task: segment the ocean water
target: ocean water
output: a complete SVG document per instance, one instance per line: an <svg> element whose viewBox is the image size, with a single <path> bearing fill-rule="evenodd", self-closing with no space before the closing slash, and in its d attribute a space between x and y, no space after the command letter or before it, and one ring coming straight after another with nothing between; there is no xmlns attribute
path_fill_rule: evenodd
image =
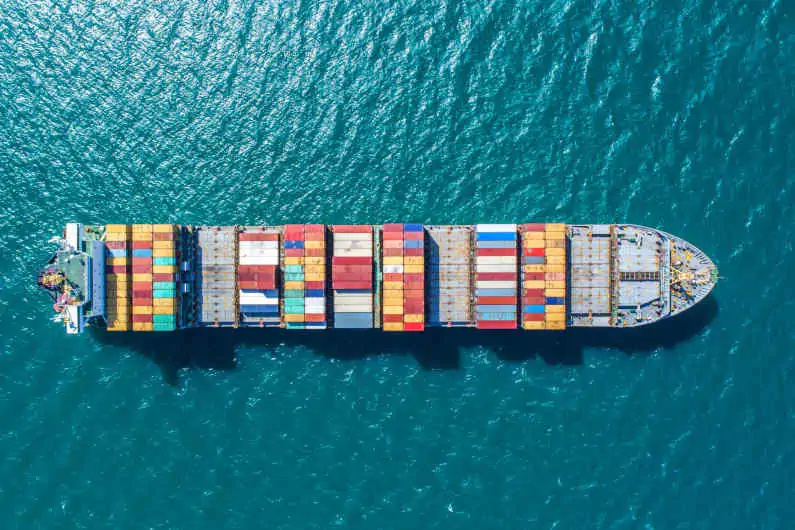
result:
<svg viewBox="0 0 795 530"><path fill-rule="evenodd" d="M3 0L0 11L0 528L269 529L790 528L794 527L795 423L793 257L795 138L795 20L786 2L405 1L323 2L148 0L125 2ZM509 333L435 332L405 337L350 333L188 332L165 336L65 335L34 285L35 270L50 255L47 240L67 222L286 223L624 221L655 226L690 240L716 260L723 278L711 298L679 319L634 332Z"/></svg>

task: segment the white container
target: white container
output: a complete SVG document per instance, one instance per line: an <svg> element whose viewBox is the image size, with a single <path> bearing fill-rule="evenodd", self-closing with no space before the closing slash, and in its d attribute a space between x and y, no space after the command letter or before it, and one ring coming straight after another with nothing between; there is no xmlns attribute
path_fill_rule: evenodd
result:
<svg viewBox="0 0 795 530"><path fill-rule="evenodd" d="M335 242L340 241L372 241L373 238L372 233L335 233L333 238Z"/></svg>
<svg viewBox="0 0 795 530"><path fill-rule="evenodd" d="M239 241L239 249L250 249L248 248L257 249L263 248L274 249L278 249L279 243L278 241Z"/></svg>
<svg viewBox="0 0 795 530"><path fill-rule="evenodd" d="M517 273L517 265L513 264L509 265L476 265L475 270L480 273L495 272L508 272Z"/></svg>
<svg viewBox="0 0 795 530"><path fill-rule="evenodd" d="M517 256L480 256L476 258L476 265L502 265L517 264Z"/></svg>
<svg viewBox="0 0 795 530"><path fill-rule="evenodd" d="M476 281L476 289L517 289L517 281Z"/></svg>
<svg viewBox="0 0 795 530"><path fill-rule="evenodd" d="M517 224L479 224L475 226L476 232L496 232L500 233L511 232L517 232Z"/></svg>
<svg viewBox="0 0 795 530"><path fill-rule="evenodd" d="M397 273L402 274L403 272L403 265L383 265L383 273Z"/></svg>
<svg viewBox="0 0 795 530"><path fill-rule="evenodd" d="M372 249L334 249L334 257L372 257Z"/></svg>
<svg viewBox="0 0 795 530"><path fill-rule="evenodd" d="M336 303L334 309L335 313L369 313L373 311L372 304L368 305L351 305L337 306Z"/></svg>
<svg viewBox="0 0 795 530"><path fill-rule="evenodd" d="M239 257L239 265L271 265L275 266L279 264L279 259L277 255L272 257Z"/></svg>
<svg viewBox="0 0 795 530"><path fill-rule="evenodd" d="M333 245L333 249L372 249L372 243L369 241L335 241Z"/></svg>

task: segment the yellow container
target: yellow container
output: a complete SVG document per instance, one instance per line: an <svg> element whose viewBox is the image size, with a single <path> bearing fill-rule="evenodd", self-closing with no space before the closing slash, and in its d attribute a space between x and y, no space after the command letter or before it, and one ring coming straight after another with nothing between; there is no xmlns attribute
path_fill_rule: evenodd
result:
<svg viewBox="0 0 795 530"><path fill-rule="evenodd" d="M153 230L153 225L149 224L133 224L132 227L132 232L135 233L151 233Z"/></svg>
<svg viewBox="0 0 795 530"><path fill-rule="evenodd" d="M107 330L108 331L114 332L129 331L130 327L129 326L129 322L124 322L115 320L108 323Z"/></svg>
<svg viewBox="0 0 795 530"><path fill-rule="evenodd" d="M105 229L106 233L109 232L124 233L128 233L130 228L129 225L123 224L106 224Z"/></svg>
<svg viewBox="0 0 795 530"><path fill-rule="evenodd" d="M565 289L566 283L565 281L561 281L557 280L559 281L546 281L545 284L545 288L548 289Z"/></svg>
<svg viewBox="0 0 795 530"><path fill-rule="evenodd" d="M531 232L527 231L529 232L524 232L522 235L523 240L526 241L535 240L539 240L543 241L545 238L544 232Z"/></svg>
<svg viewBox="0 0 795 530"><path fill-rule="evenodd" d="M566 228L566 224L564 223L548 223L545 225L545 229L547 233L552 232L565 232Z"/></svg>
<svg viewBox="0 0 795 530"><path fill-rule="evenodd" d="M522 288L527 289L539 289L545 287L545 282L542 280L522 280Z"/></svg>
<svg viewBox="0 0 795 530"><path fill-rule="evenodd" d="M174 249L175 247L175 242L173 241L153 241L153 249Z"/></svg>
<svg viewBox="0 0 795 530"><path fill-rule="evenodd" d="M523 248L546 248L546 241L542 239L536 240L525 240L522 244Z"/></svg>
<svg viewBox="0 0 795 530"><path fill-rule="evenodd" d="M526 265L528 264L524 265L523 266L523 271L526 272L545 272L545 270L547 270L545 265L541 264L534 264Z"/></svg>
<svg viewBox="0 0 795 530"><path fill-rule="evenodd" d="M384 323L383 326L383 330L386 331L404 331L404 327L402 323Z"/></svg>
<svg viewBox="0 0 795 530"><path fill-rule="evenodd" d="M153 307L166 307L174 309L176 308L176 298L153 298Z"/></svg>
<svg viewBox="0 0 795 530"><path fill-rule="evenodd" d="M547 260L548 260L550 256L565 256L565 248L553 248L547 247L545 251L546 257L547 255Z"/></svg>
<svg viewBox="0 0 795 530"><path fill-rule="evenodd" d="M106 265L127 265L130 263L128 257L110 257L106 259Z"/></svg>
<svg viewBox="0 0 795 530"><path fill-rule="evenodd" d="M403 265L404 261L403 263L404 258L401 256L385 256L383 259L383 264L386 265Z"/></svg>
<svg viewBox="0 0 795 530"><path fill-rule="evenodd" d="M284 289L287 290L303 290L304 288L304 281L287 281L285 282L284 283Z"/></svg>
<svg viewBox="0 0 795 530"><path fill-rule="evenodd" d="M152 331L153 329L153 324L151 323L133 323L132 326L132 330L135 331Z"/></svg>
<svg viewBox="0 0 795 530"><path fill-rule="evenodd" d="M130 238L128 233L114 232L106 232L105 236L105 240L111 242L115 242L126 241Z"/></svg>
<svg viewBox="0 0 795 530"><path fill-rule="evenodd" d="M403 295L404 294L400 293L396 295L391 295L387 296L385 292L383 303L384 306L403 306Z"/></svg>
<svg viewBox="0 0 795 530"><path fill-rule="evenodd" d="M551 289L545 289L545 296L554 297L565 297L566 293L565 289L553 289L549 288Z"/></svg>
<svg viewBox="0 0 795 530"><path fill-rule="evenodd" d="M424 321L424 315L422 314L406 314L404 317L404 322L407 323L423 323Z"/></svg>
<svg viewBox="0 0 795 530"><path fill-rule="evenodd" d="M304 314L285 314L284 316L285 322L292 322L299 323L304 322L305 318Z"/></svg>
<svg viewBox="0 0 795 530"><path fill-rule="evenodd" d="M284 260L285 265L303 265L304 263L304 257L285 257Z"/></svg>
<svg viewBox="0 0 795 530"><path fill-rule="evenodd" d="M548 315L552 313L565 313L565 306L563 305L549 305L545 306L545 314Z"/></svg>
<svg viewBox="0 0 795 530"><path fill-rule="evenodd" d="M400 289L402 290L403 283L400 281L384 281L383 283L384 289Z"/></svg>
<svg viewBox="0 0 795 530"><path fill-rule="evenodd" d="M154 224L156 225L152 225L152 231L155 232L160 233L164 233L173 232L174 230L175 225L171 224Z"/></svg>
<svg viewBox="0 0 795 530"><path fill-rule="evenodd" d="M565 330L566 328L566 322L564 321L548 321L550 322L546 322L546 329L551 330Z"/></svg>
<svg viewBox="0 0 795 530"><path fill-rule="evenodd" d="M546 257L546 261L547 265L553 265L557 264L561 265L565 265L566 261L566 260L565 256L556 256L552 255L554 256L548 256Z"/></svg>
<svg viewBox="0 0 795 530"><path fill-rule="evenodd" d="M304 248L309 249L320 249L325 248L325 241L305 241L304 244Z"/></svg>
<svg viewBox="0 0 795 530"><path fill-rule="evenodd" d="M406 256L402 258L404 265L424 265L424 257L420 256ZM389 258L384 258L387 259ZM400 263L395 263L398 264Z"/></svg>
<svg viewBox="0 0 795 530"><path fill-rule="evenodd" d="M171 257L171 258L175 257L175 250L173 249L153 249L153 257Z"/></svg>
<svg viewBox="0 0 795 530"><path fill-rule="evenodd" d="M417 273L423 273L424 271L424 265L418 265L412 264L410 265L406 264L408 265L404 265L404 273L406 274Z"/></svg>
<svg viewBox="0 0 795 530"><path fill-rule="evenodd" d="M322 281L326 278L324 273L311 273L307 272L305 275L305 281Z"/></svg>
<svg viewBox="0 0 795 530"><path fill-rule="evenodd" d="M565 264L550 264L546 265L546 272L566 272L566 268ZM538 272L543 272L543 269L540 271Z"/></svg>
<svg viewBox="0 0 795 530"><path fill-rule="evenodd" d="M557 321L565 321L566 316L565 313L545 313L545 320L546 322Z"/></svg>
<svg viewBox="0 0 795 530"><path fill-rule="evenodd" d="M303 262L307 265L320 265L325 266L326 259L323 257L305 257ZM306 242L309 243L311 242Z"/></svg>
<svg viewBox="0 0 795 530"><path fill-rule="evenodd" d="M383 314L390 315L403 315L404 313L404 308L401 306L387 306L383 307Z"/></svg>
<svg viewBox="0 0 795 530"><path fill-rule="evenodd" d="M132 276L132 280L134 283L137 282L151 282L152 280L152 274L150 273L133 273Z"/></svg>
<svg viewBox="0 0 795 530"><path fill-rule="evenodd" d="M176 265L153 265L152 269L154 273L160 274L161 273L176 273Z"/></svg>
<svg viewBox="0 0 795 530"><path fill-rule="evenodd" d="M155 306L153 309L153 314L161 314L170 315L175 313L173 309L168 307Z"/></svg>
<svg viewBox="0 0 795 530"><path fill-rule="evenodd" d="M132 314L135 315L148 315L152 314L153 309L152 306L133 306L132 309Z"/></svg>
<svg viewBox="0 0 795 530"><path fill-rule="evenodd" d="M148 232L133 232L132 236L132 240L135 241L151 241L152 239L152 234Z"/></svg>
<svg viewBox="0 0 795 530"><path fill-rule="evenodd" d="M566 243L565 239L550 239L545 241L546 247L547 248L559 248L564 249Z"/></svg>
<svg viewBox="0 0 795 530"><path fill-rule="evenodd" d="M528 330L541 330L545 329L545 322L541 321L529 321L522 323L522 328Z"/></svg>

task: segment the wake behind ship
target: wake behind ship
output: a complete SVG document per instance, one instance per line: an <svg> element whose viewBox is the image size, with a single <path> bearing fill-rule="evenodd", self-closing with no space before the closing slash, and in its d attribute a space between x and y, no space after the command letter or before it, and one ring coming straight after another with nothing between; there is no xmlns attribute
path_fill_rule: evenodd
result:
<svg viewBox="0 0 795 530"><path fill-rule="evenodd" d="M45 267L38 272L38 284L51 295L56 320L63 321L68 334L80 333L88 325L105 326L108 331L166 331L202 327L277 327L291 329L378 329L395 332L421 331L428 327L474 327L478 329L564 330L568 327L631 327L649 324L682 312L707 297L719 277L714 263L694 245L662 231L632 224L519 224L437 225L403 224L363 225L203 226L165 224L109 225L100 226L68 223L61 237L53 240L59 246Z"/></svg>

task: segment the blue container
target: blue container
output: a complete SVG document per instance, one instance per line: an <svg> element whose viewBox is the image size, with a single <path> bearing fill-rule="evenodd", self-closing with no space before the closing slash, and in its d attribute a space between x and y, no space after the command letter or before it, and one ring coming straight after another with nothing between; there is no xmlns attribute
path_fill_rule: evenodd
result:
<svg viewBox="0 0 795 530"><path fill-rule="evenodd" d="M404 240L403 243L404 248L423 248L423 241L417 240Z"/></svg>
<svg viewBox="0 0 795 530"><path fill-rule="evenodd" d="M523 312L528 313L543 313L545 312L544 305L526 305L524 306L523 307Z"/></svg>
<svg viewBox="0 0 795 530"><path fill-rule="evenodd" d="M516 313L504 312L477 312L476 315L476 320L501 321L507 321L516 320Z"/></svg>
<svg viewBox="0 0 795 530"><path fill-rule="evenodd" d="M566 300L562 297L547 297L546 300L546 304L549 305L564 305Z"/></svg>
<svg viewBox="0 0 795 530"><path fill-rule="evenodd" d="M327 324L324 322L308 322L310 323L305 323L305 329L327 329Z"/></svg>
<svg viewBox="0 0 795 530"><path fill-rule="evenodd" d="M174 289L153 289L153 298L175 298L176 294Z"/></svg>
<svg viewBox="0 0 795 530"><path fill-rule="evenodd" d="M483 241L477 241L476 244L477 248L485 248L483 249L492 248L516 248L516 241Z"/></svg>
<svg viewBox="0 0 795 530"><path fill-rule="evenodd" d="M108 250L110 257L127 257L128 255L127 250L125 249L108 249Z"/></svg>
<svg viewBox="0 0 795 530"><path fill-rule="evenodd" d="M373 324L373 314L368 312L369 313L336 313L334 321L334 328L347 329L365 329L372 328Z"/></svg>
<svg viewBox="0 0 795 530"><path fill-rule="evenodd" d="M423 230L423 225L421 224L404 224L404 229L403 227L404 232L422 232Z"/></svg>
<svg viewBox="0 0 795 530"><path fill-rule="evenodd" d="M240 307L241 313L249 316L266 317L279 317L278 306L262 305L241 305Z"/></svg>
<svg viewBox="0 0 795 530"><path fill-rule="evenodd" d="M285 281L304 281L304 274L302 273L286 273L284 277Z"/></svg>
<svg viewBox="0 0 795 530"><path fill-rule="evenodd" d="M303 249L304 247L304 241L290 241L286 240L285 242L284 240L284 248L287 249Z"/></svg>
<svg viewBox="0 0 795 530"><path fill-rule="evenodd" d="M285 272L288 273L302 273L304 270L304 266L302 265L285 265Z"/></svg>
<svg viewBox="0 0 795 530"><path fill-rule="evenodd" d="M153 265L176 265L176 258L172 257L154 257L153 260Z"/></svg>
<svg viewBox="0 0 795 530"><path fill-rule="evenodd" d="M522 263L525 264L544 264L545 262L545 257L543 256L524 256L522 259Z"/></svg>
<svg viewBox="0 0 795 530"><path fill-rule="evenodd" d="M176 287L176 283L174 282L153 282L153 289L156 290L174 290Z"/></svg>
<svg viewBox="0 0 795 530"><path fill-rule="evenodd" d="M133 257L152 257L152 249L133 249Z"/></svg>
<svg viewBox="0 0 795 530"><path fill-rule="evenodd" d="M341 290L337 289L339 290L335 290L335 292L343 292L347 294L354 294L367 295L372 293L372 291L367 289L349 289Z"/></svg>
<svg viewBox="0 0 795 530"><path fill-rule="evenodd" d="M476 290L476 296L480 297L483 296L516 296L516 289L491 289L481 288Z"/></svg>
<svg viewBox="0 0 795 530"><path fill-rule="evenodd" d="M321 289L308 289L304 291L307 298L324 298L325 296L325 291Z"/></svg>
<svg viewBox="0 0 795 530"><path fill-rule="evenodd" d="M476 312L516 312L516 307L512 305L476 305Z"/></svg>
<svg viewBox="0 0 795 530"><path fill-rule="evenodd" d="M515 241L518 235L514 232L476 232L477 241Z"/></svg>

